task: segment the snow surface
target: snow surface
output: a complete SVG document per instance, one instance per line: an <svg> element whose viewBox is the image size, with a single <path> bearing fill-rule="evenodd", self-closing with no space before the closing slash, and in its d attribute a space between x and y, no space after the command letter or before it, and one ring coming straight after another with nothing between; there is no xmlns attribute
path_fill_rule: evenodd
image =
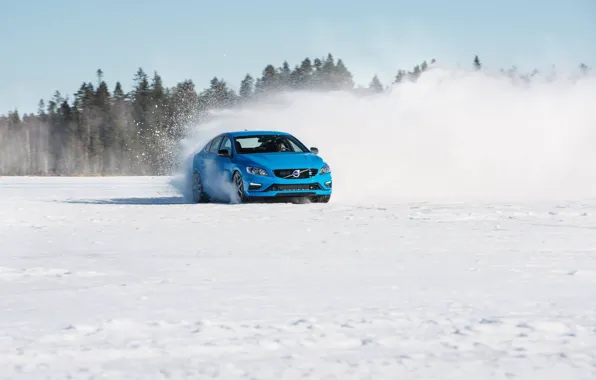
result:
<svg viewBox="0 0 596 380"><path fill-rule="evenodd" d="M332 201L328 204L188 204L169 184L169 178L0 178L0 378L5 379L473 379L596 379L596 200L499 204L473 203L356 203Z"/></svg>

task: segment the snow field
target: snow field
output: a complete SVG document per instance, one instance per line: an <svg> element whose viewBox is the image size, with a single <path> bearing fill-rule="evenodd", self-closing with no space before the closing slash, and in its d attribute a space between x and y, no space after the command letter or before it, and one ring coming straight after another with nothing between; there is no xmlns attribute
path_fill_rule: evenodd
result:
<svg viewBox="0 0 596 380"><path fill-rule="evenodd" d="M517 203L333 202L326 204L189 205L169 184L170 178L22 178L1 177L0 182L0 379L446 379L591 379L596 378L596 200L548 201Z"/></svg>

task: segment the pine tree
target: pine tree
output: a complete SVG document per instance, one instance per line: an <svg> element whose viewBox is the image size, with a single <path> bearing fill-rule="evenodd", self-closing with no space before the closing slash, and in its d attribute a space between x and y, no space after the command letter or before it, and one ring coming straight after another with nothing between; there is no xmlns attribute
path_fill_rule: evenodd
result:
<svg viewBox="0 0 596 380"><path fill-rule="evenodd" d="M392 83L397 84L402 83L407 76L407 74L405 70L403 70L399 69L394 79L394 82Z"/></svg>
<svg viewBox="0 0 596 380"><path fill-rule="evenodd" d="M373 93L382 93L384 90L383 86L379 79L377 75L375 74L372 79L369 85L369 90Z"/></svg>
<svg viewBox="0 0 596 380"><path fill-rule="evenodd" d="M253 77L249 74L247 73L241 83L239 93L242 102L244 102L248 101L252 97L254 89L254 81Z"/></svg>
<svg viewBox="0 0 596 380"><path fill-rule="evenodd" d="M335 60L332 54L329 52L324 62L321 64L320 69L319 80L321 89L328 89L326 90L336 89L336 80L335 75L336 69Z"/></svg>
<svg viewBox="0 0 596 380"><path fill-rule="evenodd" d="M133 107L133 117L141 135L147 134L150 129L150 116L149 116L151 93L148 77L142 68L139 68L134 78L134 88L131 96Z"/></svg>
<svg viewBox="0 0 596 380"><path fill-rule="evenodd" d="M302 63L296 66L292 71L290 75L289 84L290 88L298 90L306 87L307 78L310 74L311 66L310 60L307 58L302 61Z"/></svg>
<svg viewBox="0 0 596 380"><path fill-rule="evenodd" d="M291 70L288 62L284 61L282 65L279 69L278 72L279 72L278 79L278 88L281 89L287 89L291 88Z"/></svg>
<svg viewBox="0 0 596 380"><path fill-rule="evenodd" d="M113 165L113 152L115 148L115 143L114 126L111 116L111 95L109 91L108 86L103 79L103 73L100 68L98 71L98 86L95 93L95 104L98 114L98 122L97 131L92 131L92 137L94 145L94 151L98 156L96 166L96 171L106 174L110 172Z"/></svg>
<svg viewBox="0 0 596 380"><path fill-rule="evenodd" d="M480 70L482 66L478 56L477 54L474 59L474 66L476 70Z"/></svg>
<svg viewBox="0 0 596 380"><path fill-rule="evenodd" d="M269 64L264 69L256 90L257 93L259 94L276 92L279 88L280 82L280 76L278 72L273 65Z"/></svg>
<svg viewBox="0 0 596 380"><path fill-rule="evenodd" d="M413 82L417 81L421 74L421 70L420 65L416 65L413 70L407 73L408 79Z"/></svg>
<svg viewBox="0 0 596 380"><path fill-rule="evenodd" d="M339 90L352 90L354 86L353 76L351 72L347 68L344 63L342 59L338 59L334 72L334 78L335 88Z"/></svg>

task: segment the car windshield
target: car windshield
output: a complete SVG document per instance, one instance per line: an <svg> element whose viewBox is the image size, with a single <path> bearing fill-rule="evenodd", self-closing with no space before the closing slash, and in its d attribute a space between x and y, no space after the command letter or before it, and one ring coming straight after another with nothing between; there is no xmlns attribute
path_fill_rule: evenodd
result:
<svg viewBox="0 0 596 380"><path fill-rule="evenodd" d="M272 135L266 134L264 135L252 135L235 137L235 148L238 154L266 153L287 152L297 152L304 153L309 151L305 146L292 136L284 135Z"/></svg>

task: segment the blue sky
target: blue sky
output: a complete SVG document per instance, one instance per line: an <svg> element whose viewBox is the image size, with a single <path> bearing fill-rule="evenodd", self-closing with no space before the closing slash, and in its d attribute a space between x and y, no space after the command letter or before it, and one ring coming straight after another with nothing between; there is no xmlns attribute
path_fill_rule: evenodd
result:
<svg viewBox="0 0 596 380"><path fill-rule="evenodd" d="M286 58L292 67L305 57L323 57L329 52L344 60L359 84L367 85L376 72L384 83L390 81L398 68L409 68L425 59L435 58L442 63L469 65L476 53L488 67L509 67L513 65L523 68L557 65L576 65L581 62L596 66L596 0L475 0L426 0L421 2L393 0L342 1L224 0L105 0L98 2L75 0L14 0L4 4L0 13L0 114L15 108L29 112L35 111L39 98L49 99L57 89L65 96L74 93L83 81L95 81L97 68L101 68L110 87L119 79L128 91L137 68L142 67L149 73L158 70L167 86L188 78L193 80L199 89L206 87L213 76L224 77L234 89L246 73L258 76L266 64L280 65Z"/></svg>

